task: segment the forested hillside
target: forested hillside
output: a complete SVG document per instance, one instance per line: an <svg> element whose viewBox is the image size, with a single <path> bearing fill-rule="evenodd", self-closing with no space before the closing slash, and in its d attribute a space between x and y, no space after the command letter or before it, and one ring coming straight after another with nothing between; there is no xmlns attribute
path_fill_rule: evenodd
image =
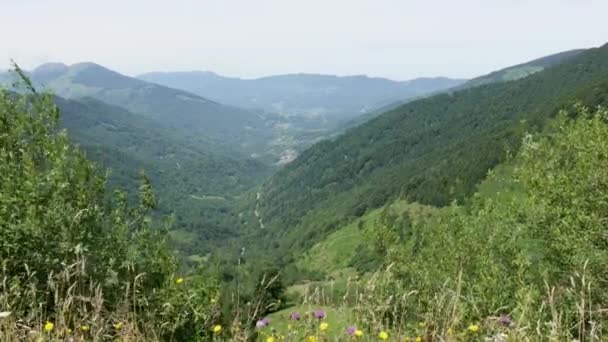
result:
<svg viewBox="0 0 608 342"><path fill-rule="evenodd" d="M155 185L159 200L157 214L174 215L175 221L171 235L175 247L185 256L203 254L222 240L236 236L237 213L234 209L235 197L254 186L271 172L269 168L256 160L244 158L239 159L232 157L230 152L219 147L209 148L205 137L186 138L176 130L166 128L152 120L91 98L84 98L76 101L55 97L55 102L62 112L60 126L66 129L70 136L86 152L87 156L109 170L109 183L111 187L126 189L132 194L136 193L138 172L145 171Z"/></svg>
<svg viewBox="0 0 608 342"><path fill-rule="evenodd" d="M608 75L608 45L599 48L588 50L565 62L517 81L482 86L420 100L404 105L348 132L332 141L324 141L311 148L265 183L261 189L260 199L257 204L266 227L251 233L264 245L267 240L277 249L276 256L286 262L293 260L293 254L310 246L333 230L370 210L398 198L439 206L447 205L454 200L462 201L472 194L478 182L485 177L487 171L516 151L524 134L537 131L562 108L579 98L592 105L604 102ZM271 241L264 237L274 236Z"/></svg>

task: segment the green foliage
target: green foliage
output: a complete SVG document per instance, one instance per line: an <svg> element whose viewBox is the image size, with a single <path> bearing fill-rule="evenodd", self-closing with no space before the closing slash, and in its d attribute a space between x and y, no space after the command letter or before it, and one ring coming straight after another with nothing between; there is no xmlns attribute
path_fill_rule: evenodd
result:
<svg viewBox="0 0 608 342"><path fill-rule="evenodd" d="M0 336L19 338L30 329L41 334L44 321L54 322L58 330L46 332L67 337L70 329L85 338L113 335L120 336L123 331L115 327L116 322L130 327L133 339L151 334L157 337L180 334L186 325L196 325L195 336L205 336L214 313L210 298L217 297L217 286L208 277L191 283L197 286L175 289L176 260L166 247L163 229L153 218L151 211L157 203L149 180L142 174L139 192L139 204L130 206L126 194L118 192L113 197L106 192L105 178L68 139L66 132L58 129L59 112L52 95L36 93L28 79L24 78L29 94L21 96L0 90L0 258L1 262L0 311L9 312L20 324L1 325Z"/></svg>
<svg viewBox="0 0 608 342"><path fill-rule="evenodd" d="M458 289L467 301L460 304L458 311L469 320L481 320L486 317L509 313L519 322L550 321L556 318L555 313L560 311L560 337L579 338L592 329L600 317L601 308L608 303L606 278L608 254L605 221L608 209L605 199L608 188L607 164L608 138L608 112L602 109L592 115L586 109L578 108L578 119L569 119L565 113L561 115L541 139L525 138L520 154L512 162L515 168L505 181L496 180L493 174L488 182L517 183L521 188L511 190L503 189L501 193L476 197L468 209L455 207L439 221L412 226L412 237L392 246L400 251L388 257L404 287L416 290L418 303L412 314L421 316L433 307L436 296L447 288ZM552 331L540 326L543 335L552 335ZM551 312L540 308L554 306Z"/></svg>

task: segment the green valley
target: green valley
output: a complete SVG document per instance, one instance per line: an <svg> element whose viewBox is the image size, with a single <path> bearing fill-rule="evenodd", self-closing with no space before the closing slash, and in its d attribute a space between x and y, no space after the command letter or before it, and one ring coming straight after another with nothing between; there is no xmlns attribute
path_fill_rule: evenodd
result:
<svg viewBox="0 0 608 342"><path fill-rule="evenodd" d="M0 28L5 34L0 57L0 341L15 342L182 342L431 342L608 341L608 31L604 18L608 4L601 1L410 1L377 0L288 2L277 0L232 3L188 0L169 3L142 0L93 2L59 1L4 1Z"/></svg>

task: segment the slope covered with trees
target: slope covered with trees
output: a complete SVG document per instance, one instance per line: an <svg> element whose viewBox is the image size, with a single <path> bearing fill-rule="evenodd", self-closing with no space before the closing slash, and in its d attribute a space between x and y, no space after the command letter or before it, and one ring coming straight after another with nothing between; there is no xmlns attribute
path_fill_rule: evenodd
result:
<svg viewBox="0 0 608 342"><path fill-rule="evenodd" d="M294 259L291 251L301 251L333 230L370 209L379 207L399 197L427 204L442 206L454 200L463 200L473 193L478 182L485 177L488 170L507 158L509 153L517 150L524 133L538 130L565 105L582 98L592 106L604 100L608 75L608 45L583 52L566 62L517 81L486 85L416 101L397 108L331 141L325 141L314 146L264 184L257 206L267 228L253 232L254 236L274 236L272 245L277 248L278 257L287 263ZM265 237L253 240L264 243Z"/></svg>

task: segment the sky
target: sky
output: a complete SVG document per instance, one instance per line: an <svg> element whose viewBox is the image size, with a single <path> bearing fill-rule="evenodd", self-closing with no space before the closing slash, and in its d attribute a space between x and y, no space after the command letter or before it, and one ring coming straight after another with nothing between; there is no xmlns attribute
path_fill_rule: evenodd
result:
<svg viewBox="0 0 608 342"><path fill-rule="evenodd" d="M608 42L608 0L98 0L0 0L0 69L8 68L11 57L26 70L46 62L73 63L91 61L128 75L154 71L175 71L206 70L229 76L248 78L277 74L301 72L344 75L363 74L400 80L436 76L469 78L508 66L569 49L599 46Z"/></svg>

